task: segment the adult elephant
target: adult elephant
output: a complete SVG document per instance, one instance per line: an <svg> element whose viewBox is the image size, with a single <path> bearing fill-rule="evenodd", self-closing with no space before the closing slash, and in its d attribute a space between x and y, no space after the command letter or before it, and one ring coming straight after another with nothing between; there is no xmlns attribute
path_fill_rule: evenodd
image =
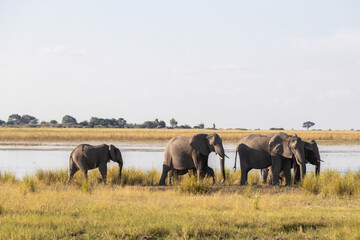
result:
<svg viewBox="0 0 360 240"><path fill-rule="evenodd" d="M264 135L254 134L248 135L240 139L240 142L236 149L234 170L236 167L236 161L237 155L239 152L241 173L241 179L240 184L243 185L247 183L247 178L248 172L252 169L263 169L272 166L273 168L273 185L279 185L279 176L280 170L283 170L286 180L286 185L290 185L291 179L291 175L290 171L291 167L291 160L293 156L300 167L300 178L303 179L305 164L304 144L301 139L296 134L290 135L281 132L279 133Z"/></svg>
<svg viewBox="0 0 360 240"><path fill-rule="evenodd" d="M163 169L159 185L165 185L165 180L169 171L173 169L178 170L186 170L195 168L197 171L198 178L204 178L208 167L208 157L211 152L215 152L219 156L220 160L220 168L223 178L222 182L225 181L225 173L224 164L225 152L223 147L222 140L216 133L211 134L198 134L194 135L191 139L184 137L180 136L172 138L167 144L164 155Z"/></svg>
<svg viewBox="0 0 360 240"><path fill-rule="evenodd" d="M123 165L123 161L121 153L119 149L112 145L111 146L105 144L94 146L86 144L80 144L74 149L70 155L69 165L68 180L69 184L73 176L78 170L82 171L86 179L88 178L88 170L99 168L100 174L101 172L103 182L106 183L107 169L107 163L111 160L119 164L119 179L121 179L121 174Z"/></svg>
<svg viewBox="0 0 360 240"><path fill-rule="evenodd" d="M179 175L184 175L188 173L190 175L194 175L195 172L196 174L196 168L192 168L192 169L179 170L173 169L168 172L169 181L170 185L174 185L177 180ZM215 184L215 174L214 170L210 167L207 167L206 172L206 177L211 177L213 181L213 184Z"/></svg>
<svg viewBox="0 0 360 240"><path fill-rule="evenodd" d="M319 151L318 146L315 140L311 140L310 142L303 141L304 146L305 162L304 174L306 174L306 164L309 163L315 166L315 171L316 175L320 175L320 170L321 160ZM300 168L296 161L292 158L292 166L294 174L294 184L298 183L300 180ZM267 182L267 178L270 185L272 182L272 168L271 166L263 170L263 176L262 174L263 179L262 182L265 183ZM282 174L280 172L280 178Z"/></svg>

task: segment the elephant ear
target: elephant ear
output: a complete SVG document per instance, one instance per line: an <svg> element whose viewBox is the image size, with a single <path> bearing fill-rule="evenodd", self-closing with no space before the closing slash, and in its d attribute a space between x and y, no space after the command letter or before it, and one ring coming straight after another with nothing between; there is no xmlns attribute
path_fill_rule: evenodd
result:
<svg viewBox="0 0 360 240"><path fill-rule="evenodd" d="M292 158L292 153L289 146L290 137L286 138L282 135L280 134L276 134L271 138L269 142L270 153L273 157L274 156L278 155L286 158Z"/></svg>
<svg viewBox="0 0 360 240"><path fill-rule="evenodd" d="M115 161L116 159L116 152L115 151L116 147L114 145L110 145L109 148L110 156L111 160Z"/></svg>
<svg viewBox="0 0 360 240"><path fill-rule="evenodd" d="M208 144L207 134L199 134L195 135L191 138L190 143L191 147L198 151L203 155L209 155L210 153L210 151L208 146L209 142Z"/></svg>

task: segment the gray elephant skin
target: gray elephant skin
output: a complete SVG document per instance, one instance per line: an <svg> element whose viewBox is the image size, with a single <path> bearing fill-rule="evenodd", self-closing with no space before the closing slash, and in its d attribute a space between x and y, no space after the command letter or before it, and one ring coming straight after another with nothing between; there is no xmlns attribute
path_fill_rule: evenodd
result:
<svg viewBox="0 0 360 240"><path fill-rule="evenodd" d="M319 151L318 146L315 140L311 140L310 142L303 141L304 147L305 159L305 163L307 164L309 163L315 166L315 174L318 175L320 174L320 170L321 160ZM295 162L293 158L292 161L292 166L294 174L294 184L298 183L300 180L300 170L299 166L296 161ZM266 184L268 177L269 179L268 183L272 184L272 168L271 166L265 169L264 169L262 178L263 178L262 182ZM306 174L306 166L305 164L304 174ZM280 172L280 178L282 174Z"/></svg>
<svg viewBox="0 0 360 240"><path fill-rule="evenodd" d="M211 134L199 134L195 135L189 139L185 137L180 136L172 138L167 144L164 155L163 169L159 185L165 185L165 180L169 171L173 169L178 170L183 170L196 169L198 178L204 178L206 174L208 166L208 157L211 152L215 152L219 156L220 160L220 169L223 177L223 181L225 181L225 173L224 164L225 152L223 147L222 140L216 133Z"/></svg>
<svg viewBox="0 0 360 240"><path fill-rule="evenodd" d="M78 170L82 171L86 179L87 179L88 170L99 168L102 178L103 182L106 183L107 169L107 163L111 160L119 164L119 181L121 178L121 174L123 165L123 161L121 153L119 149L112 145L107 145L105 144L94 146L86 144L80 144L73 150L70 156L69 164L69 168L68 183L70 182L73 176Z"/></svg>
<svg viewBox="0 0 360 240"><path fill-rule="evenodd" d="M179 170L173 169L168 172L169 181L170 185L174 185L177 180L177 177L180 175L184 175L188 173L188 174L192 176L192 175L196 174L196 168L192 168L192 169L183 170ZM206 177L208 177L212 178L213 182L214 185L215 183L215 174L214 170L210 167L207 167L206 172Z"/></svg>
<svg viewBox="0 0 360 240"><path fill-rule="evenodd" d="M234 169L236 169L236 162L237 154L239 154L240 159L241 179L240 184L243 185L247 183L247 178L248 172L252 169L263 169L272 166L273 170L273 185L279 185L279 173L283 169L286 180L286 185L290 185L291 179L291 163L293 156L299 166L300 170L300 178L302 181L305 167L305 160L304 145L302 140L296 134L290 135L281 132L279 133L264 135L254 134L248 135L240 139L240 143L236 148Z"/></svg>

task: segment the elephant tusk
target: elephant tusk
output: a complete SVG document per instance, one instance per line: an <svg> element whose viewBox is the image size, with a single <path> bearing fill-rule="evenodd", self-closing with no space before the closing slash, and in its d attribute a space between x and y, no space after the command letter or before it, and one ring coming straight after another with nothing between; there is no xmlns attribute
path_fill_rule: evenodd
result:
<svg viewBox="0 0 360 240"><path fill-rule="evenodd" d="M230 159L229 158L226 154L224 154L226 158Z"/></svg>
<svg viewBox="0 0 360 240"><path fill-rule="evenodd" d="M319 159L318 162L325 162L323 160Z"/></svg>

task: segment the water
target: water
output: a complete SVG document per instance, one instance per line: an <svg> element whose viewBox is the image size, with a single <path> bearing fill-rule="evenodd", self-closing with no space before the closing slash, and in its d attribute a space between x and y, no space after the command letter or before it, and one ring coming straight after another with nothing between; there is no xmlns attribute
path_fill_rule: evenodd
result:
<svg viewBox="0 0 360 240"><path fill-rule="evenodd" d="M48 145L34 146L12 145L0 145L0 171L9 171L15 174L17 178L21 178L27 174L33 174L38 169L64 169L68 167L70 153L75 146L68 146ZM118 146L122 153L124 161L124 168L128 168L133 167L137 169L148 170L153 169L162 170L162 165L165 145L146 146L133 144L131 145ZM323 161L321 171L327 168L337 170L343 173L349 170L354 171L360 169L360 145L339 145L335 146L319 146L320 154ZM227 169L232 169L234 164L235 150L235 145L225 145L225 152L231 158L225 160L225 165ZM216 171L220 170L219 160L215 153L211 153L209 157L209 166ZM308 163L307 171L313 171L314 167ZM114 166L118 164L111 161L107 166ZM237 165L239 168L239 161Z"/></svg>

